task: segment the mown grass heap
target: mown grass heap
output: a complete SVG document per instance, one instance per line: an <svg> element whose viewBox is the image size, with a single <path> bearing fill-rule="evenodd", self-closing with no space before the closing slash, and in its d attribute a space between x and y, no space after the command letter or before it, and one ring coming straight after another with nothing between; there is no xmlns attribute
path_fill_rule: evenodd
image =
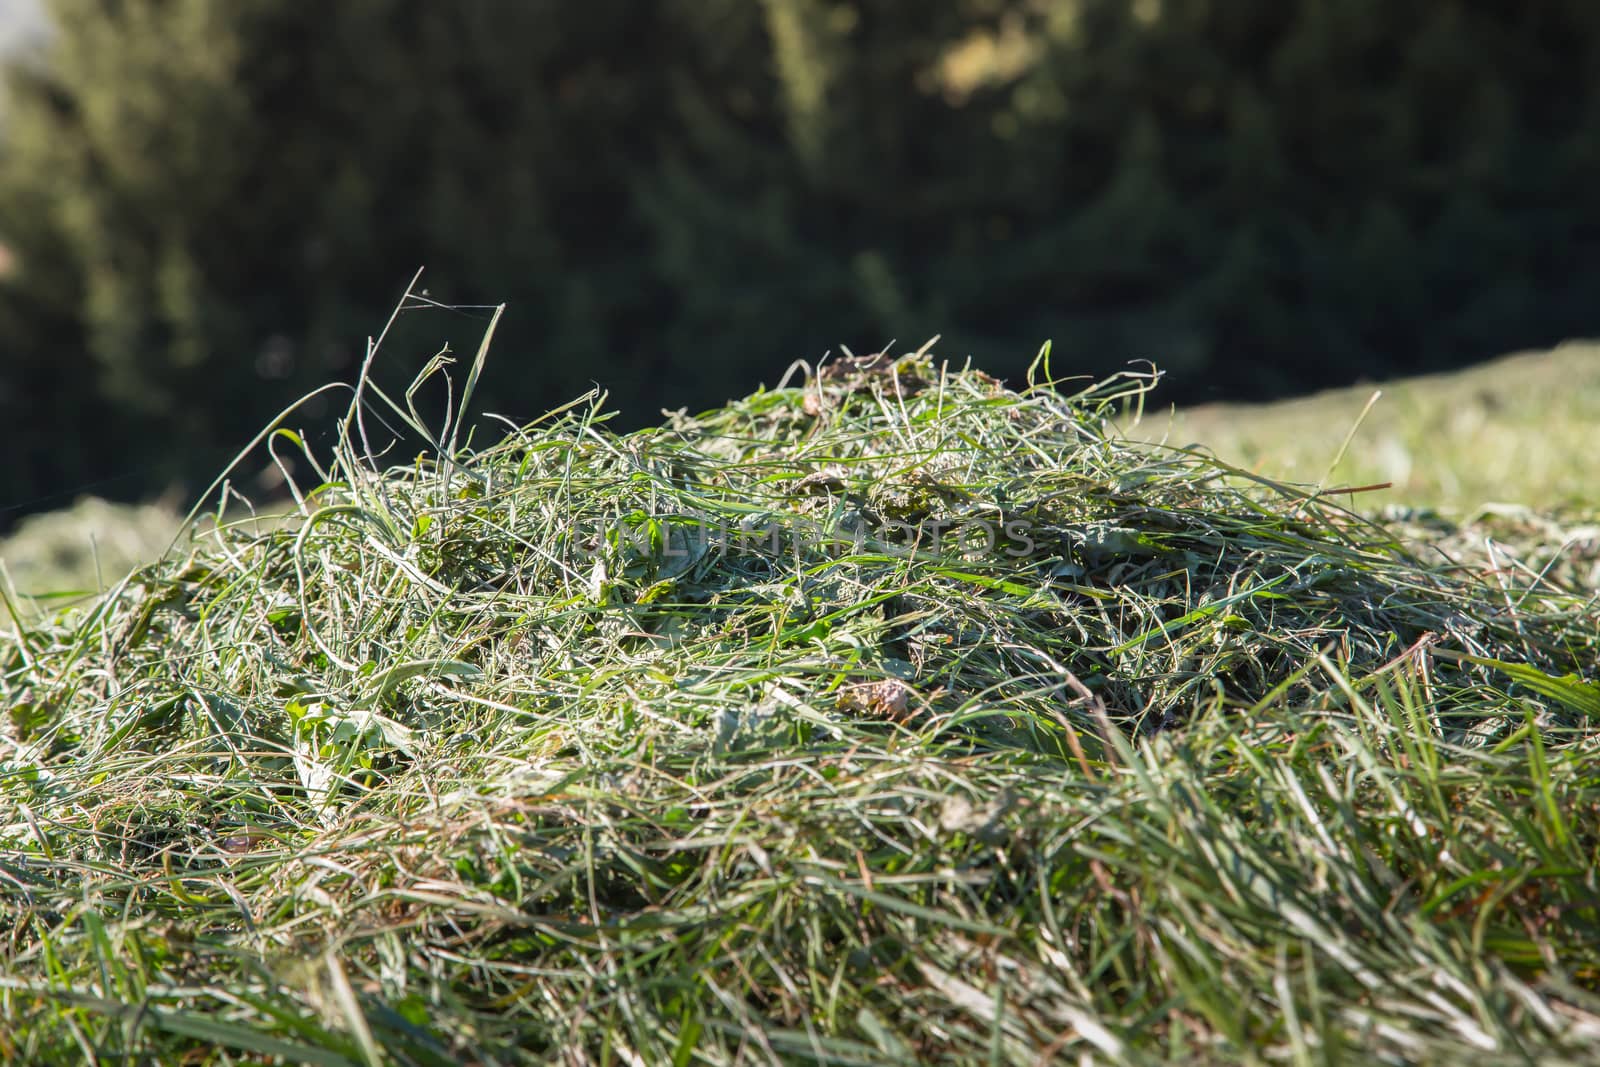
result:
<svg viewBox="0 0 1600 1067"><path fill-rule="evenodd" d="M1313 496L1250 479L1204 455L1122 441L1103 427L1146 383L1124 378L1070 396L1046 381L1017 394L978 372L947 373L923 358L841 361L808 381L620 437L582 403L476 451L439 440L431 459L379 470L354 410L332 458L300 457L318 476L294 523L224 522L83 610L0 644L0 685L11 714L0 747L0 1053L12 1059L277 1057L296 1062L848 1063L1285 1058L1389 1060L1596 1059L1600 1043L1599 780L1596 599L1533 571L1424 564L1387 532Z"/></svg>

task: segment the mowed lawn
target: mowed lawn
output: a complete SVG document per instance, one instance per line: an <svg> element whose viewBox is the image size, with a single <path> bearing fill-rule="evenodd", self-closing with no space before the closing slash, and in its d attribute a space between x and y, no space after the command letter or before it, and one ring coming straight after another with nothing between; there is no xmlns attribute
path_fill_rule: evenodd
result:
<svg viewBox="0 0 1600 1067"><path fill-rule="evenodd" d="M1302 398L1261 405L1215 404L1174 411L1151 405L1140 419L1125 417L1120 423L1131 436L1181 446L1196 442L1214 450L1219 458L1265 476L1327 488L1392 483L1392 488L1364 493L1350 502L1361 510L1429 507L1466 517L1485 504L1511 504L1543 509L1593 509L1600 506L1600 345L1571 343L1551 351L1513 355L1463 371L1334 390Z"/></svg>

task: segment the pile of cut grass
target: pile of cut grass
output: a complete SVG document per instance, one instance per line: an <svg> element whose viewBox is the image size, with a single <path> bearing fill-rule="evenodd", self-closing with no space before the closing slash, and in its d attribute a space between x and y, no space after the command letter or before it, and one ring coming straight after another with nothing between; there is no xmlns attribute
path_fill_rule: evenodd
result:
<svg viewBox="0 0 1600 1067"><path fill-rule="evenodd" d="M21 631L0 648L0 695L11 710L0 744L0 1056L327 1063L1137 1062L1163 1060L1595 1061L1600 1041L1600 778L1596 774L1600 608L1552 575L1418 560L1393 531L1206 457L1118 439L1105 420L1149 383L1126 377L1069 395L1045 379L1019 394L976 372L948 373L922 354L896 362L842 361L809 380L624 437L608 433L593 404L577 404L476 451L443 434L413 465L379 469L361 427L380 411L422 428L406 405L359 393L334 456L302 456L318 479L293 527L221 521L178 556L139 570L91 609Z"/></svg>

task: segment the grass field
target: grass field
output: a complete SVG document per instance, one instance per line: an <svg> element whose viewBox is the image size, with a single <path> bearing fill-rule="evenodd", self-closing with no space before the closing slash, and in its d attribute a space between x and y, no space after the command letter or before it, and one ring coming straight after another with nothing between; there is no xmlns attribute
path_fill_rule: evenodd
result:
<svg viewBox="0 0 1600 1067"><path fill-rule="evenodd" d="M1576 519L1502 510L1468 529L1421 512L1384 525L1274 477L1321 478L1270 464L1124 438L1114 424L1147 384L1125 377L1068 395L1041 381L1023 393L913 357L891 365L843 362L807 381L619 437L583 402L474 451L443 434L416 464L380 470L349 421L336 454L304 457L319 484L294 524L224 523L79 611L23 626L0 650L0 1057L27 1062L320 1063L1600 1063L1600 683L1600 612L1590 580L1595 548ZM364 401L403 422L409 413L368 391ZM1309 439L1303 414L1282 439Z"/></svg>
<svg viewBox="0 0 1600 1067"><path fill-rule="evenodd" d="M11 535L0 542L0 581L5 582L27 620L35 620L68 603L79 602L112 586L131 570L157 559L174 542L183 520L170 506L155 503L133 506L116 504L86 496L67 509L26 517ZM0 621L10 616L0 607Z"/></svg>
<svg viewBox="0 0 1600 1067"><path fill-rule="evenodd" d="M1570 344L1552 351L1515 355L1460 372L1408 379L1376 386L1359 386L1266 405L1208 405L1175 412L1151 406L1140 420L1125 418L1119 422L1132 437L1178 445L1199 442L1227 461L1279 479L1330 487L1392 483L1392 487L1348 502L1366 511L1387 506L1437 508L1467 518L1484 504L1512 504L1545 509L1571 508L1593 511L1600 506L1600 450L1594 446L1595 427L1600 426L1600 345Z"/></svg>

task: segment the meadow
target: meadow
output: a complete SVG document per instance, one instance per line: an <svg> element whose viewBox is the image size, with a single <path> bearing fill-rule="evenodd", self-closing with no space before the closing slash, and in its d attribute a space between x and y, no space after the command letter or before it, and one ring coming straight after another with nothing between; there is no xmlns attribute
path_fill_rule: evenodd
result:
<svg viewBox="0 0 1600 1067"><path fill-rule="evenodd" d="M1408 382L1361 417L1371 390L1263 411L1158 414L1149 376L1057 382L1046 349L1020 390L927 353L798 369L780 386L632 434L609 432L602 397L584 397L530 425L429 426L408 403L363 384L326 455L285 427L265 440L296 460L294 520L259 521L218 499L213 518L91 599L30 601L6 584L10 629L0 652L0 1054L12 1061L387 1063L1600 1063L1600 683L1593 479L1585 480L1593 350L1539 356L1556 388L1536 390L1534 370ZM414 462L380 461L367 431L382 417L426 443ZM1481 420L1457 442L1422 412Z"/></svg>
<svg viewBox="0 0 1600 1067"><path fill-rule="evenodd" d="M1201 444L1232 463L1282 480L1333 487L1389 483L1389 489L1345 502L1360 511L1429 508L1466 520L1488 511L1527 508L1543 511L1593 512L1600 504L1600 451L1592 446L1593 428L1600 423L1600 344L1570 343L1550 351L1514 354L1470 369L1335 390L1270 404L1212 404L1177 411L1149 404L1140 419L1122 418L1122 428L1136 439Z"/></svg>

